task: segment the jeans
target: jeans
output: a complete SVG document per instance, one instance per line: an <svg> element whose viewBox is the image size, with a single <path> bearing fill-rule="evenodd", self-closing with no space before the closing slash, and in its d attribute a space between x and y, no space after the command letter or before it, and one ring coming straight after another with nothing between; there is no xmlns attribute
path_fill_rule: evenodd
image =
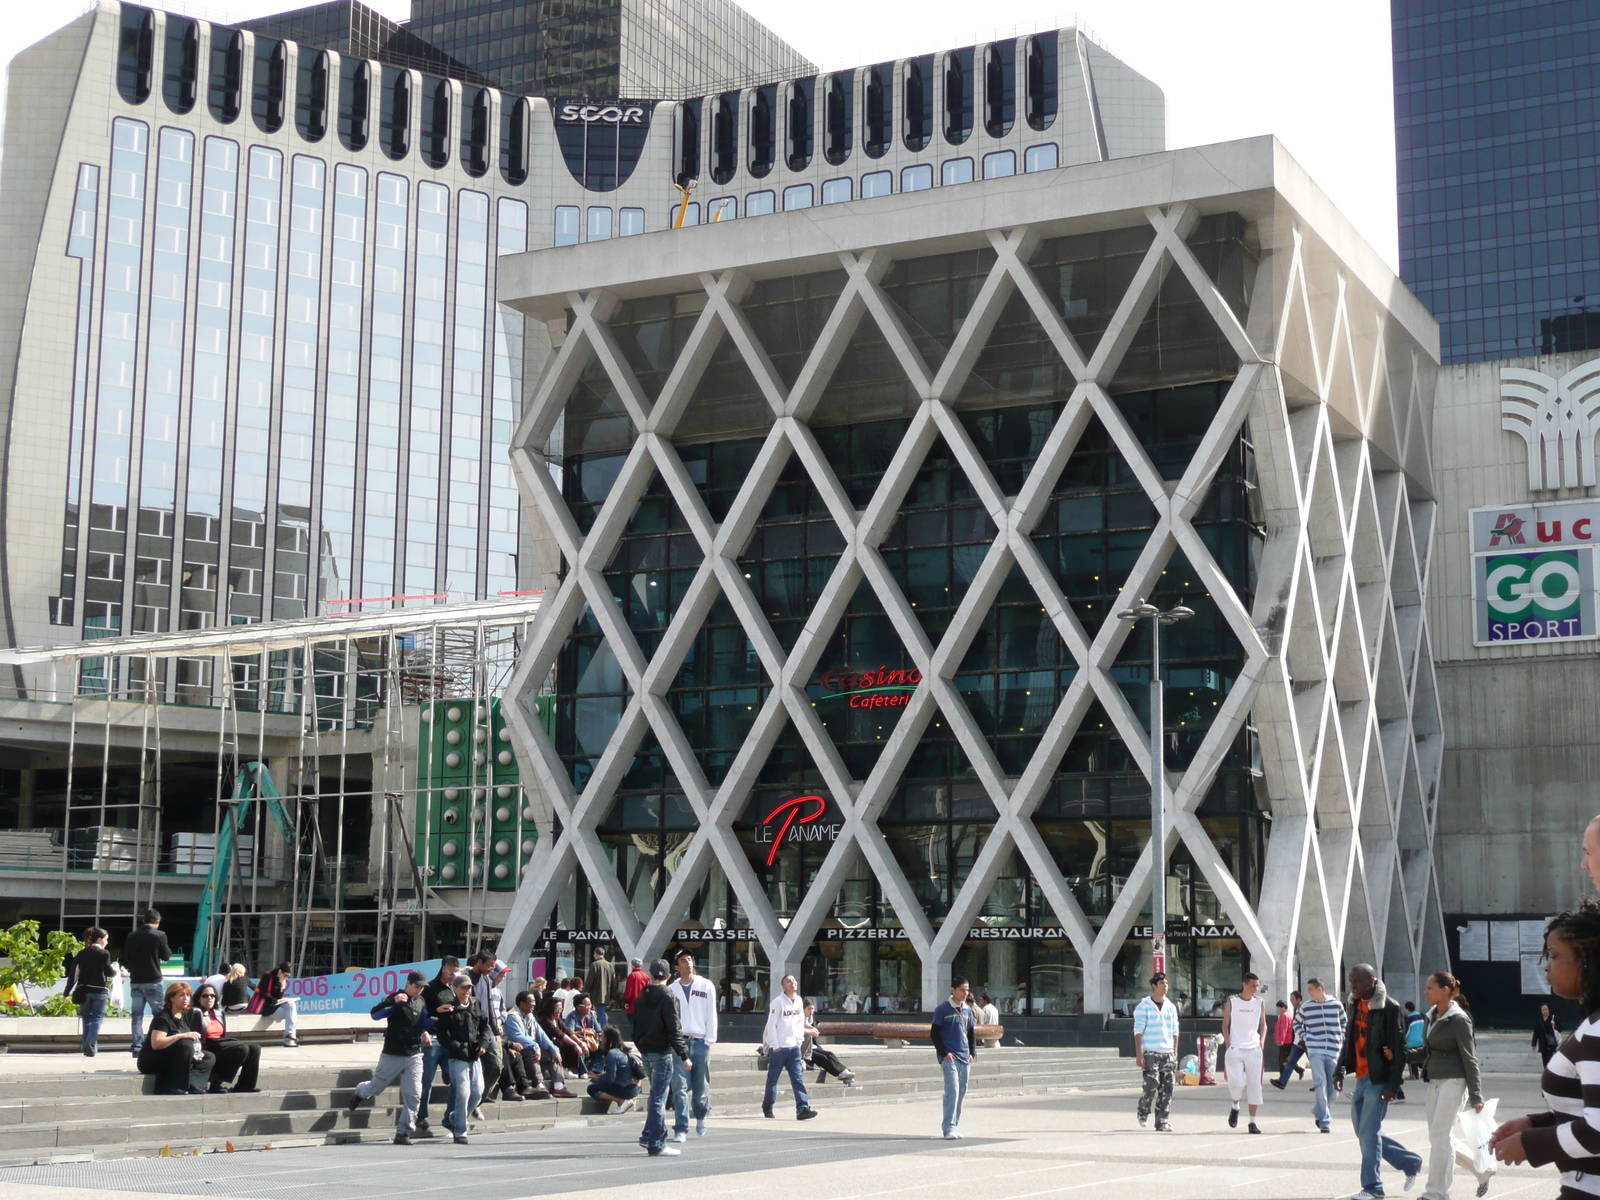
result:
<svg viewBox="0 0 1600 1200"><path fill-rule="evenodd" d="M1305 1048L1299 1045L1294 1045L1285 1050L1280 1046L1280 1059L1282 1063L1282 1068L1278 1077L1278 1082L1280 1089L1286 1087L1290 1077L1301 1057L1307 1054Z"/></svg>
<svg viewBox="0 0 1600 1200"><path fill-rule="evenodd" d="M763 1106L770 1109L775 1104L779 1077L784 1071L788 1072L798 1112L803 1112L811 1108L803 1077L804 1066L798 1046L773 1048L770 1052Z"/></svg>
<svg viewBox="0 0 1600 1200"><path fill-rule="evenodd" d="M1334 1092L1332 1082L1337 1067L1335 1054L1313 1053L1309 1057L1315 1093L1313 1112L1314 1118L1319 1128L1326 1129L1330 1127Z"/></svg>
<svg viewBox="0 0 1600 1200"><path fill-rule="evenodd" d="M106 992L87 992L83 1005L79 1005L79 1013L82 1023L82 1048L86 1051L96 1048L98 1035L106 1012L109 996Z"/></svg>
<svg viewBox="0 0 1600 1200"><path fill-rule="evenodd" d="M131 1050L136 1056L144 1043L144 1018L146 1008L150 1009L152 1016L163 1008L165 985L159 982L146 984L130 983L129 990L132 1019Z"/></svg>
<svg viewBox="0 0 1600 1200"><path fill-rule="evenodd" d="M428 1105L436 1074L439 1070L443 1055L443 1046L437 1038L423 1052L423 1073L419 1090L419 1099L415 1118L420 1122L428 1119Z"/></svg>
<svg viewBox="0 0 1600 1200"><path fill-rule="evenodd" d="M952 1054L940 1059L944 1078L942 1131L947 1134L958 1131L964 1098L967 1091L970 1061Z"/></svg>
<svg viewBox="0 0 1600 1200"><path fill-rule="evenodd" d="M1381 1098L1385 1085L1373 1083L1369 1077L1357 1078L1352 1100L1352 1120L1362 1152L1361 1184L1364 1189L1378 1195L1383 1194L1380 1170L1380 1158L1407 1175L1419 1172L1423 1164L1420 1155L1408 1150L1396 1141L1382 1134L1381 1129L1389 1103Z"/></svg>
<svg viewBox="0 0 1600 1200"><path fill-rule="evenodd" d="M414 1055L403 1056L380 1053L372 1078L357 1085L356 1092L363 1099L373 1098L395 1083L399 1084L401 1101L396 1114L396 1133L409 1136L414 1131L414 1115L419 1097L423 1065L423 1051Z"/></svg>
<svg viewBox="0 0 1600 1200"><path fill-rule="evenodd" d="M673 1102L676 1132L686 1133L689 1127L691 1103L694 1117L698 1122L704 1120L710 1112L709 1082L710 1078L709 1047L702 1039L688 1038L687 1042L690 1053L689 1062L675 1060L673 1074Z"/></svg>
<svg viewBox="0 0 1600 1200"><path fill-rule="evenodd" d="M667 1135L665 1116L665 1107L672 1080L674 1054L667 1053L646 1053L642 1055L650 1088L646 1121L639 1141L651 1155L659 1155L666 1145Z"/></svg>
<svg viewBox="0 0 1600 1200"><path fill-rule="evenodd" d="M449 1101L444 1120L446 1126L458 1137L466 1135L468 1114L477 1108L482 1098L484 1077L481 1062L448 1058L444 1060L450 1084Z"/></svg>
<svg viewBox="0 0 1600 1200"><path fill-rule="evenodd" d="M597 1001L593 1001L593 1011L598 1025L603 1029L607 1026L609 1019L606 1005Z"/></svg>
<svg viewBox="0 0 1600 1200"><path fill-rule="evenodd" d="M288 1041L295 1040L298 998L292 997L284 997L276 1002L276 1005L270 1013L264 1011L261 1015L261 1020L268 1023L281 1019L284 1024L284 1040Z"/></svg>

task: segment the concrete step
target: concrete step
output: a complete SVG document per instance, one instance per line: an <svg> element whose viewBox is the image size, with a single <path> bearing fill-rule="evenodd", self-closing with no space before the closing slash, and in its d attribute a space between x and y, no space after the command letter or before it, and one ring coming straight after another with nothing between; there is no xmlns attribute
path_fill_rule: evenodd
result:
<svg viewBox="0 0 1600 1200"><path fill-rule="evenodd" d="M247 1095L147 1097L113 1085L131 1082L124 1076L57 1078L54 1083L76 1088L91 1080L101 1085L100 1091L50 1097L34 1095L0 1104L0 1162L31 1162L93 1154L111 1157L159 1153L164 1146L180 1151L213 1149L388 1140L393 1134L399 1092L391 1089L352 1115L346 1108L352 1086L368 1071L305 1069L291 1074L321 1076L322 1087L299 1090L281 1089ZM1138 1078L1130 1059L1054 1051L1007 1051L1005 1061L973 1072L969 1083L973 1094L1005 1094L1131 1086ZM855 1086L806 1083L817 1108L888 1102L940 1094L943 1080L931 1060L918 1067L872 1063L879 1055L859 1054L861 1082ZM623 1118L604 1117L602 1106L588 1100L508 1101L484 1100L480 1133L536 1130L576 1120L643 1120L642 1108ZM764 1075L718 1062L713 1095L716 1112L726 1115L757 1112L763 1097ZM443 1087L436 1087L431 1102L436 1133L446 1097ZM780 1108L794 1103L785 1083L778 1092ZM49 1086L47 1076L30 1082ZM981 1054L976 1068L989 1066Z"/></svg>

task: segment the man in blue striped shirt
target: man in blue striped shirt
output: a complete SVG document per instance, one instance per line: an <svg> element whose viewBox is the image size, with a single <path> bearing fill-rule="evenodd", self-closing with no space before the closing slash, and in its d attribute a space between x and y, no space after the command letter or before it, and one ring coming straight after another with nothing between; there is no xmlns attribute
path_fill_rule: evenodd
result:
<svg viewBox="0 0 1600 1200"><path fill-rule="evenodd" d="M1179 1029L1177 1007L1167 999L1168 984L1165 972L1157 972L1150 978L1151 995L1141 1000L1134 1012L1134 1041L1136 1062L1143 1072L1143 1088L1136 1115L1142 1128L1146 1126L1153 1103L1158 1131L1170 1132L1169 1114L1175 1081L1176 1054Z"/></svg>
<svg viewBox="0 0 1600 1200"><path fill-rule="evenodd" d="M1315 1095L1313 1114L1320 1131L1330 1133L1333 1085L1347 1020L1344 1006L1335 998L1328 996L1320 979L1312 978L1305 981L1309 998L1301 1005L1298 1016L1304 1032L1304 1043L1311 1065Z"/></svg>

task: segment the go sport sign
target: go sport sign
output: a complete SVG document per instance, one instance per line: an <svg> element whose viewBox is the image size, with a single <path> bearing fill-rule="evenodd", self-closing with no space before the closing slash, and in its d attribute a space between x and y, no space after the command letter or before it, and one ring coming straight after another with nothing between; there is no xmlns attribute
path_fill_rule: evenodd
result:
<svg viewBox="0 0 1600 1200"><path fill-rule="evenodd" d="M1596 620L1596 545L1600 540L1600 502L1577 502L1476 509L1470 513L1473 542L1473 592L1476 645L1587 640L1600 636Z"/></svg>

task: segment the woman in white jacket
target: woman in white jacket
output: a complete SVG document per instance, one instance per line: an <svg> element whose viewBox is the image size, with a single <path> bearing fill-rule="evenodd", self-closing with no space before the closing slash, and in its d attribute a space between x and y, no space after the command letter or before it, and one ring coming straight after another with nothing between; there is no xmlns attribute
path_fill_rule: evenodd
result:
<svg viewBox="0 0 1600 1200"><path fill-rule="evenodd" d="M803 1001L797 992L797 982L791 974L782 978L782 991L772 998L763 1037L763 1044L769 1052L768 1072L763 1103L763 1116L773 1119L779 1075L788 1070L797 1108L797 1120L807 1120L817 1116L817 1110L811 1108L804 1081L801 1054L805 1026Z"/></svg>

